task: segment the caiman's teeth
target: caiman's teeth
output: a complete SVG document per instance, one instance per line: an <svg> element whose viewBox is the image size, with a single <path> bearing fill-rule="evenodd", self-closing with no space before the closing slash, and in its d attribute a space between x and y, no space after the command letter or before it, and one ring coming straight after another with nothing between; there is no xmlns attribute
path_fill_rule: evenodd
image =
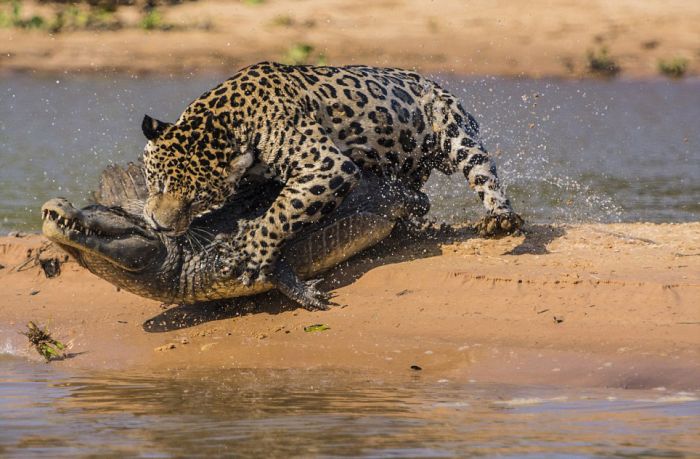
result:
<svg viewBox="0 0 700 459"><path fill-rule="evenodd" d="M56 211L50 210L42 210L42 218L52 221L60 228L64 230L73 230L81 232L87 236L99 235L97 236L104 234L100 231L95 229L91 229L84 226L77 220L69 220L59 215Z"/></svg>
<svg viewBox="0 0 700 459"><path fill-rule="evenodd" d="M53 221L58 222L59 216L57 212L52 210L46 210L45 217L43 218L47 218L51 221Z"/></svg>

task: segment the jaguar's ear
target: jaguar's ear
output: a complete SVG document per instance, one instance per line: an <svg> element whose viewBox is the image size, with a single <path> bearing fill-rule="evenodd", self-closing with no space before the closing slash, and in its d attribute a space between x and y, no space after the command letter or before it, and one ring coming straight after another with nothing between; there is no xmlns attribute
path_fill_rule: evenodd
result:
<svg viewBox="0 0 700 459"><path fill-rule="evenodd" d="M145 136L149 140L154 140L160 136L164 131L171 123L162 122L147 115L145 115L142 122L142 130Z"/></svg>

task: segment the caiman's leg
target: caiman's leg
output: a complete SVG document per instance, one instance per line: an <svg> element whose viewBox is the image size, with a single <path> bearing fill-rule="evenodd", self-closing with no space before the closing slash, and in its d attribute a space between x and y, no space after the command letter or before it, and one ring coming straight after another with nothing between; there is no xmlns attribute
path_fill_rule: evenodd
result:
<svg viewBox="0 0 700 459"><path fill-rule="evenodd" d="M322 279L302 281L296 274L284 259L278 260L274 271L270 276L271 279L281 293L299 304L307 310L328 310L330 306L338 305L330 301L332 294L317 289L316 286Z"/></svg>

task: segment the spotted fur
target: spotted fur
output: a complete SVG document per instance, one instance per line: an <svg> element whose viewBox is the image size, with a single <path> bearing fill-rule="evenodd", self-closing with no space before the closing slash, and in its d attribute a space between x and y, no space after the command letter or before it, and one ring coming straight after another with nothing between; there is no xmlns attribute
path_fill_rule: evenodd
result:
<svg viewBox="0 0 700 459"><path fill-rule="evenodd" d="M164 123L145 116L142 128L148 140L144 156L150 196L144 210L146 218L154 228L174 234L185 232L193 218L220 207L235 193L238 181L246 174L276 178L285 185L269 210L230 240L232 252L246 268L243 277L253 279L261 272L268 273L273 267L282 244L306 225L333 211L357 182L362 169L399 180L418 191L434 169L447 174L462 172L487 209L487 217L482 226L484 234L515 230L522 223L500 188L495 166L478 137L478 124L452 94L414 72L396 69L361 66L334 67L294 66L263 62L244 69L191 103L175 124Z"/></svg>

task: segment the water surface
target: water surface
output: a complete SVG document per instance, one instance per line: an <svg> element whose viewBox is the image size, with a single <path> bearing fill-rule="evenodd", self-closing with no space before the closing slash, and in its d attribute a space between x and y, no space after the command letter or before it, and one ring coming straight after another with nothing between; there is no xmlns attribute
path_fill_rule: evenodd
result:
<svg viewBox="0 0 700 459"><path fill-rule="evenodd" d="M478 382L433 380L410 370L402 377L388 378L327 370L268 371L234 370L164 374L66 373L51 366L0 354L0 455L7 457L75 457L79 456L196 457L223 455L266 457L312 456L415 457L448 457L472 455L530 457L684 457L700 452L700 402L696 394L655 391L590 390L482 384Z"/></svg>
<svg viewBox="0 0 700 459"><path fill-rule="evenodd" d="M393 378L323 370L291 371L224 370L206 373L151 374L70 372L0 352L0 457L142 456L151 457L196 457L226 454L284 457L293 454L307 456L413 456L446 457L470 455L540 457L690 456L700 451L700 404L697 394L674 394L667 391L591 390L493 385L464 381L437 381L416 372ZM551 222L594 221L694 221L700 213L700 80L679 82L467 80L438 76L480 121L486 146L496 156L503 181L517 209L530 221ZM0 233L16 229L39 231L39 206L50 197L64 196L81 205L107 163L124 163L139 157L144 143L139 126L144 112L173 121L190 101L224 77L220 76L131 78L127 77L35 77L21 74L0 80ZM435 218L456 221L478 218L482 211L461 177L434 176L428 184Z"/></svg>
<svg viewBox="0 0 700 459"><path fill-rule="evenodd" d="M531 222L601 221L696 221L700 212L700 80L678 82L660 81L564 81L493 79L465 80L437 75L436 79L460 96L466 108L479 119L487 148L496 156L502 178L518 210ZM124 163L140 156L145 141L139 129L144 112L165 120L175 120L188 103L225 77L218 75L170 78L164 77L93 76L40 77L23 75L3 77L0 86L0 232L16 229L39 231L39 208L44 201L59 195L83 204L88 191L96 185L98 174L109 162ZM436 173L428 185L436 218L455 222L478 219L481 213L476 196L468 191L462 176L445 177Z"/></svg>

